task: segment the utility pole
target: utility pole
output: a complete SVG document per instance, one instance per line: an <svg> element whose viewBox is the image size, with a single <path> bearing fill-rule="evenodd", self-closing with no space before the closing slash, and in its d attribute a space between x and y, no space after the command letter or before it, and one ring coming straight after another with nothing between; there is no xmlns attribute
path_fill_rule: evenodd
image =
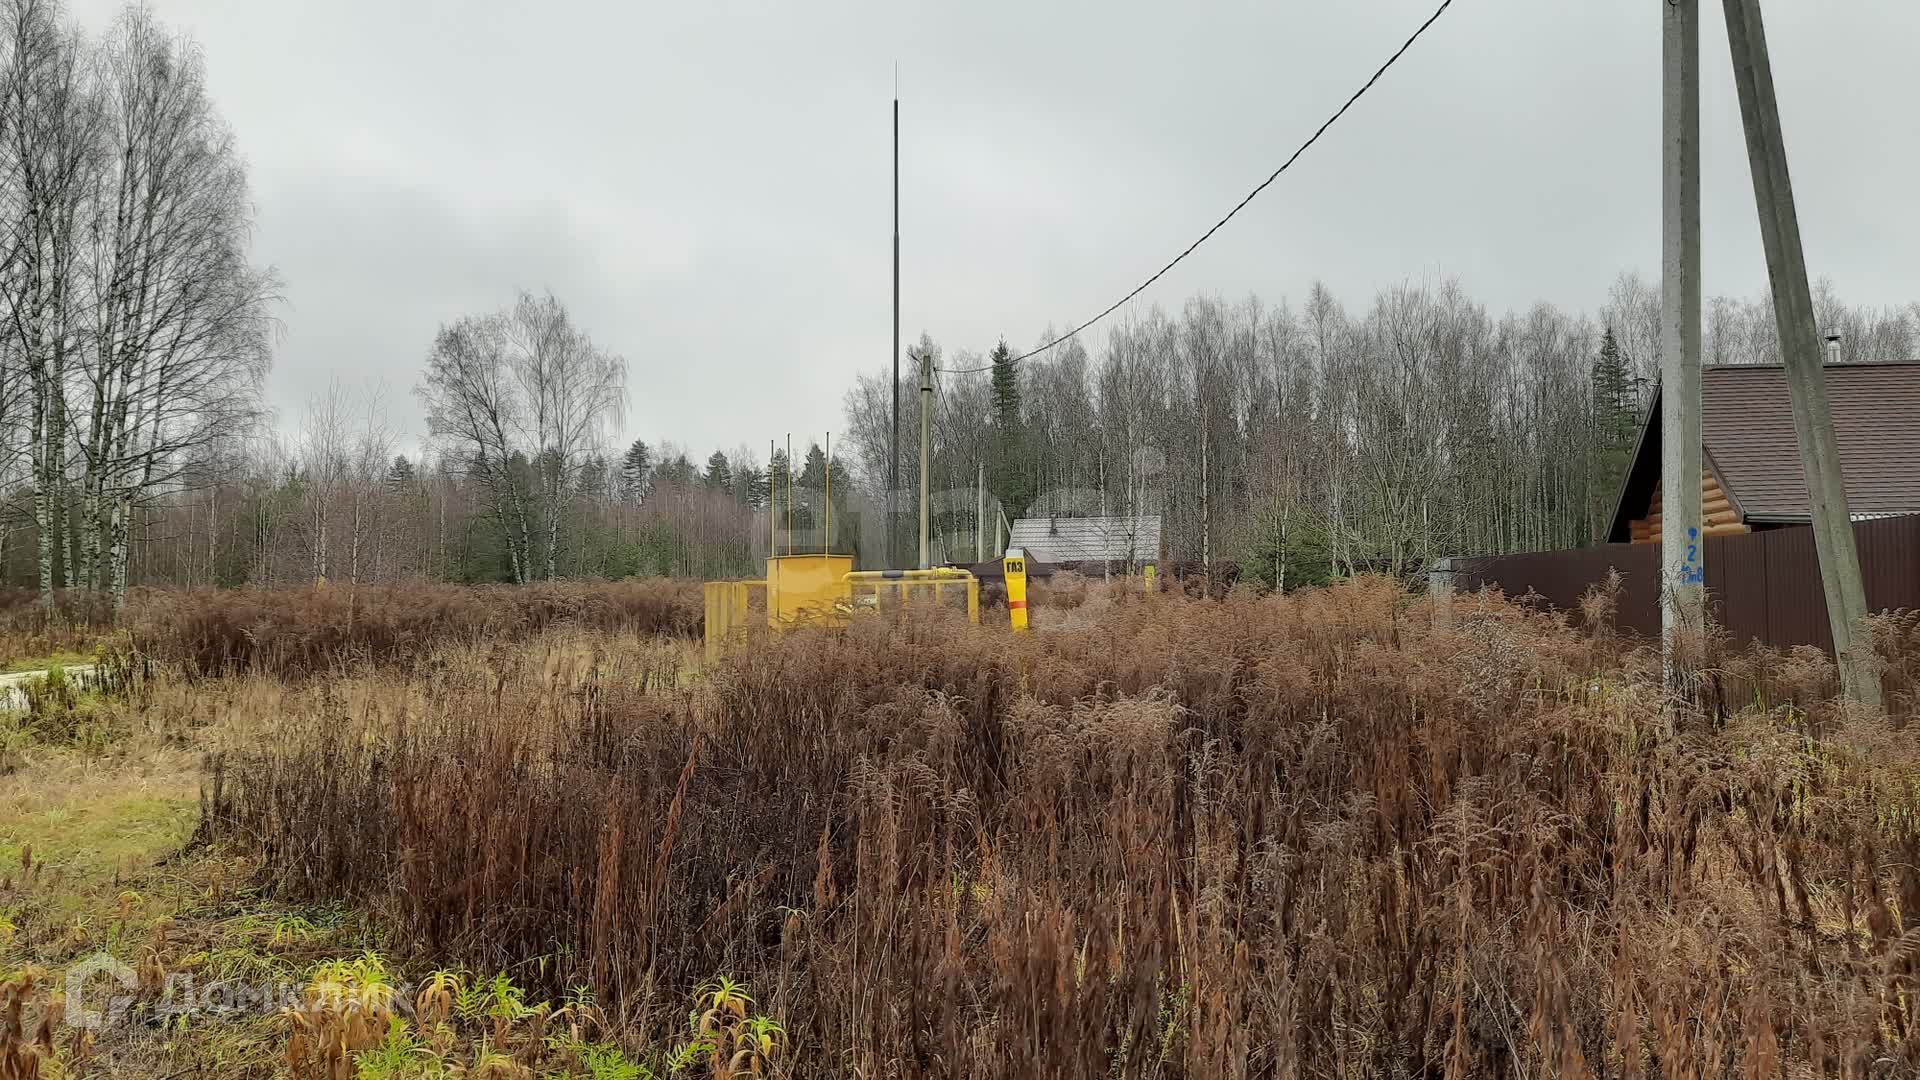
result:
<svg viewBox="0 0 1920 1080"><path fill-rule="evenodd" d="M1728 36L1777 322L1777 328L1807 488L1822 583L1844 692L1858 702L1876 708L1882 704L1882 686L1872 664L1870 639L1863 623L1868 610L1822 363L1822 355L1787 162L1777 99L1758 0L1723 0Z"/></svg>
<svg viewBox="0 0 1920 1080"><path fill-rule="evenodd" d="M1663 275L1661 325L1662 476L1661 593L1664 666L1670 701L1691 700L1691 662L1684 649L1698 650L1704 631L1703 439L1701 417L1701 255L1699 109L1699 0L1661 0L1664 17L1663 52Z"/></svg>
<svg viewBox="0 0 1920 1080"><path fill-rule="evenodd" d="M976 563L984 561L985 541L985 507L984 460L978 463L976 522L976 544L975 559Z"/></svg>
<svg viewBox="0 0 1920 1080"><path fill-rule="evenodd" d="M895 568L897 561L897 498L899 487L898 469L900 449L900 245L899 222L899 104L896 85L896 95L893 102L893 340L891 395L892 399L891 438L889 458L885 554L887 568Z"/></svg>
<svg viewBox="0 0 1920 1080"><path fill-rule="evenodd" d="M921 411L919 503L919 552L918 565L920 569L930 569L930 510L929 501L933 390L933 358L931 349L923 350L919 358L921 379Z"/></svg>

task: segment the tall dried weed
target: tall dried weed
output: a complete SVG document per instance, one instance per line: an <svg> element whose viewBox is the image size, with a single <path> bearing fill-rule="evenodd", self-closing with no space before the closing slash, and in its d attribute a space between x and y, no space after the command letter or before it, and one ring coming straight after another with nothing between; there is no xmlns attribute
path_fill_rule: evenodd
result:
<svg viewBox="0 0 1920 1080"><path fill-rule="evenodd" d="M1116 597L1095 624L1019 637L924 615L754 640L698 679L683 677L680 652L619 636L578 634L444 647L414 673L365 672L288 689L271 735L223 760L208 812L217 830L255 848L285 892L361 898L428 950L481 970L516 965L590 983L616 1021L644 1041L684 1029L686 993L720 971L752 984L785 1023L794 1075L1051 1077L1864 1075L1920 1069L1914 990L1920 970L1920 749L1877 719L1825 702L1720 708L1665 722L1658 657L1621 639L1497 601L1457 602L1449 630L1390 582L1366 581L1279 598ZM1762 654L1741 659L1758 679L1795 682L1794 661Z"/></svg>
<svg viewBox="0 0 1920 1080"><path fill-rule="evenodd" d="M130 599L125 620L134 646L153 658L201 676L253 671L282 676L301 676L362 661L389 663L418 659L440 645L463 642L523 640L553 625L576 625L601 630L691 638L700 635L703 617L700 583L681 579L637 579L614 582L572 581L520 586L412 585L270 589L139 590Z"/></svg>

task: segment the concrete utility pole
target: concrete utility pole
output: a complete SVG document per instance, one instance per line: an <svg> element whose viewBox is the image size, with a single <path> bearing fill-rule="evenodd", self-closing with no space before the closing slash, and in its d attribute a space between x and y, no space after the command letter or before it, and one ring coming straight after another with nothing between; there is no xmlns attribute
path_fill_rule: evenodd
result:
<svg viewBox="0 0 1920 1080"><path fill-rule="evenodd" d="M893 103L893 325L891 441L889 451L885 555L887 568L895 568L898 530L897 497L899 488L900 418L899 384L900 380L900 271L899 198L899 101L896 93Z"/></svg>
<svg viewBox="0 0 1920 1080"><path fill-rule="evenodd" d="M1811 516L1822 581L1844 692L1859 702L1876 708L1882 704L1882 686L1872 664L1871 643L1863 623L1868 611L1829 401L1825 388L1822 355L1787 162L1775 88L1758 0L1723 0L1732 62L1740 103L1752 177L1796 432L1810 499Z"/></svg>
<svg viewBox="0 0 1920 1080"><path fill-rule="evenodd" d="M976 563L984 561L985 543L985 507L984 460L978 463L976 522L976 544L975 559Z"/></svg>
<svg viewBox="0 0 1920 1080"><path fill-rule="evenodd" d="M919 358L921 373L921 409L919 507L919 552L918 565L920 569L930 569L930 509L929 502L933 391L933 359L931 350L924 350Z"/></svg>
<svg viewBox="0 0 1920 1080"><path fill-rule="evenodd" d="M1703 437L1701 419L1701 255L1699 109L1699 0L1661 0L1664 15L1663 78L1663 279L1661 321L1662 480L1661 583L1663 650L1669 693L1691 699L1689 666L1677 647L1682 638L1697 643L1704 629Z"/></svg>

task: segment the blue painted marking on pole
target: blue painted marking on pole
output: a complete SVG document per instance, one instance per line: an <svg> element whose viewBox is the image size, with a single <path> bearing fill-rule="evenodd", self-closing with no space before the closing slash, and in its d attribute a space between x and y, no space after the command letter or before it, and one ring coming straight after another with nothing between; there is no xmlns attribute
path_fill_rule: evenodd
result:
<svg viewBox="0 0 1920 1080"><path fill-rule="evenodd" d="M1703 569L1699 565L1699 552L1698 548L1699 530L1695 526L1688 529L1689 542L1686 557L1681 570L1681 580L1683 584L1702 584L1704 579Z"/></svg>

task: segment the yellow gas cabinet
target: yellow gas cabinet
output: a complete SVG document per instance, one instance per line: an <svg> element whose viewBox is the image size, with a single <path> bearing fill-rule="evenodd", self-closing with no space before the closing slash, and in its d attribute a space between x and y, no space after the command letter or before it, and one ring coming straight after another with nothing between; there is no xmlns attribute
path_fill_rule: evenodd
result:
<svg viewBox="0 0 1920 1080"><path fill-rule="evenodd" d="M842 620L838 603L850 593L844 579L854 570L852 556L829 554L789 554L773 556L767 560L767 622L772 628L805 623L837 624Z"/></svg>

